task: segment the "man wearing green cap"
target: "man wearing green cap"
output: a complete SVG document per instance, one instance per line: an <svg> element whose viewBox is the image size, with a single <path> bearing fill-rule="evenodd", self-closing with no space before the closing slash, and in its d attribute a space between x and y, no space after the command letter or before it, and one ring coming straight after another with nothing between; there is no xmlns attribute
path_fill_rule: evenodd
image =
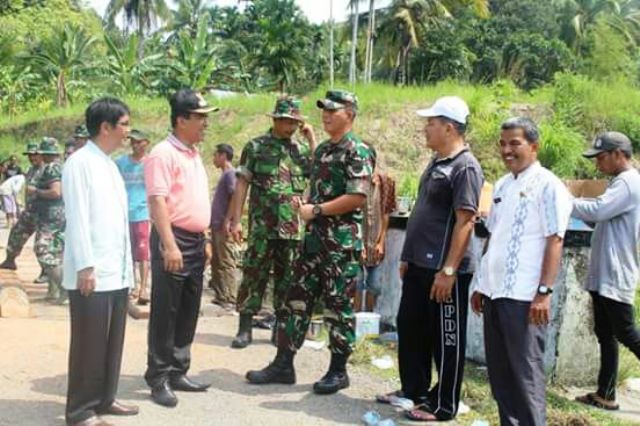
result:
<svg viewBox="0 0 640 426"><path fill-rule="evenodd" d="M5 260L0 264L0 268L7 269L16 270L17 266L15 260L20 254L24 245L36 229L35 198L27 193L24 211L20 215L17 222L11 230L7 245L7 251ZM23 154L28 156L29 161L31 165L25 177L27 185L33 185L39 178L44 168L44 164L42 156L38 152L38 142L29 142Z"/></svg>
<svg viewBox="0 0 640 426"><path fill-rule="evenodd" d="M75 144L75 151L83 147L87 142L90 136L85 124L81 124L76 127L74 133L73 137Z"/></svg>
<svg viewBox="0 0 640 426"><path fill-rule="evenodd" d="M355 340L353 311L348 293L355 287L362 247L362 210L371 182L374 159L373 151L351 131L357 113L358 99L353 93L333 90L326 93L326 99L317 101L317 106L322 109L322 123L330 138L318 146L314 153L310 177L310 193L308 199L296 206L300 215L306 222L302 253L294 265L293 278L285 303L286 320L278 324L277 339L278 352L274 361L262 370L248 372L246 378L251 383L258 384L277 383L294 384L296 380L293 359L295 353L303 344L313 309L318 299L323 298L325 322L329 325L331 360L328 372L313 387L314 393L329 394L349 386L349 380L346 370L346 362L353 349Z"/></svg>
<svg viewBox="0 0 640 426"><path fill-rule="evenodd" d="M149 271L150 254L149 243L151 227L147 202L147 197L144 179L144 163L146 156L146 150L150 142L148 136L140 130L134 129L128 134L132 152L121 156L115 162L124 180L127 193L128 207L129 227L133 260L139 267L139 280L133 292L134 297L138 298L137 305L146 305L149 301L147 286Z"/></svg>
<svg viewBox="0 0 640 426"><path fill-rule="evenodd" d="M248 142L243 149L237 174L238 179L227 216L228 229L236 241L241 241L240 220L244 202L250 186L248 246L243 263L243 278L237 295L237 310L240 314L238 334L231 344L235 348L244 348L252 342L252 318L261 309L264 293L273 270L273 304L277 322L282 318L285 296L291 280L291 266L295 259L300 238L300 226L297 212L292 208L294 199L301 196L305 188L311 164L311 154L315 149L315 135L300 113L301 101L289 96L284 96L277 99L274 110L270 115L273 120L273 126L267 133ZM293 138L299 128L308 145Z"/></svg>
<svg viewBox="0 0 640 426"><path fill-rule="evenodd" d="M42 155L45 165L40 177L27 187L27 194L34 199L34 208L36 215L36 223L35 252L39 263L47 276L49 285L47 299L60 304L64 303L67 299L66 291L62 289L62 257L64 246L64 239L65 217L61 186L62 166L59 160L59 151L57 139L46 137L40 142L38 153Z"/></svg>

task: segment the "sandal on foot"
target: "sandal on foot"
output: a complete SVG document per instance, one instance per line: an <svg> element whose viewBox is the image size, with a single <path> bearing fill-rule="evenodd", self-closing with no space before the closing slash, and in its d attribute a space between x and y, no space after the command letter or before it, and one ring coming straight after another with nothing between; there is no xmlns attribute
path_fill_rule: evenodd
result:
<svg viewBox="0 0 640 426"><path fill-rule="evenodd" d="M412 410L405 411L405 417L412 421L429 422L434 422L439 420L434 414L429 411L429 407L424 404L416 405Z"/></svg>
<svg viewBox="0 0 640 426"><path fill-rule="evenodd" d="M390 392L386 394L384 394L376 395L375 399L377 403L387 404L391 404L393 400L398 398L402 398L404 397L404 393L400 390L395 390L397 391Z"/></svg>
<svg viewBox="0 0 640 426"><path fill-rule="evenodd" d="M619 410L619 405L613 401L608 401L601 397L596 393L588 393L581 396L576 397L575 400L586 405L592 406L598 408L610 411L614 411Z"/></svg>

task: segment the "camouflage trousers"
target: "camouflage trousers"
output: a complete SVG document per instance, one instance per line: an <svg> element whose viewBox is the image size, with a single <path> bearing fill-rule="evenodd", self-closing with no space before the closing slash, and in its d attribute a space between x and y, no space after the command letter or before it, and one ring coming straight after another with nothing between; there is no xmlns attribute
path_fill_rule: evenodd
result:
<svg viewBox="0 0 640 426"><path fill-rule="evenodd" d="M260 311L265 291L271 277L273 278L273 307L277 317L281 317L285 298L292 279L292 267L298 255L299 247L299 240L279 240L253 239L249 244L243 262L243 276L237 296L237 311L241 314L256 314Z"/></svg>
<svg viewBox="0 0 640 426"><path fill-rule="evenodd" d="M331 252L322 251L315 253L303 252L294 266L294 277L286 299L285 305L286 319L278 324L278 347L295 351L302 346L308 329L315 304L321 297L324 302L324 319L329 328L329 348L331 352L347 355L351 354L355 341L354 318L353 308L351 303L350 294L355 287L360 267L357 254L353 251L339 251Z"/></svg>
<svg viewBox="0 0 640 426"><path fill-rule="evenodd" d="M8 239L7 248L7 256L11 258L15 258L19 256L23 248L27 241L36 230L37 223L35 211L27 207L19 216L18 220L12 228Z"/></svg>
<svg viewBox="0 0 640 426"><path fill-rule="evenodd" d="M39 227L36 231L35 243L34 247L36 256L39 263L42 268L55 267L60 266L62 263L64 247L64 227Z"/></svg>

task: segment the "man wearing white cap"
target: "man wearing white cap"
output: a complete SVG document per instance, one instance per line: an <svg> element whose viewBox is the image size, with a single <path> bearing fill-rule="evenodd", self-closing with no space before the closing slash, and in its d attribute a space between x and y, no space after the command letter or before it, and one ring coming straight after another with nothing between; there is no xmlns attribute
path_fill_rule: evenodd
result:
<svg viewBox="0 0 640 426"><path fill-rule="evenodd" d="M397 319L399 344L398 349L399 369L402 389L391 394L378 396L379 403L391 402L394 396L409 398L419 405L407 413L408 418L419 421L450 420L457 415L464 364L466 324L469 285L473 274L473 265L467 249L473 229L474 220L478 207L483 179L481 167L463 140L470 109L459 97L442 97L435 102L431 108L417 111L418 116L425 118L426 146L434 152L433 158L422 175L417 200L407 225L406 238L402 252L400 272L403 279L403 292ZM435 362L439 377L436 385L431 389L432 361Z"/></svg>

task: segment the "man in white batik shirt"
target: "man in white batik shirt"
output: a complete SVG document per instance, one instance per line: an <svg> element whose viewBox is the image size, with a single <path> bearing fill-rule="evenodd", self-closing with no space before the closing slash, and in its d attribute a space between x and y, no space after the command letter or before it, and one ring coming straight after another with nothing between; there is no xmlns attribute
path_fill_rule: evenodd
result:
<svg viewBox="0 0 640 426"><path fill-rule="evenodd" d="M514 118L503 122L500 143L501 156L510 173L499 180L494 187L493 202L487 225L491 234L486 252L481 263L478 281L471 300L472 309L478 314L482 312L484 317L485 348L490 385L498 406L502 425L524 425L543 426L546 421L544 356L546 332L550 317L552 288L559 269L564 235L567 228L572 207L572 197L561 180L537 161L539 139L537 127L530 119Z"/></svg>

